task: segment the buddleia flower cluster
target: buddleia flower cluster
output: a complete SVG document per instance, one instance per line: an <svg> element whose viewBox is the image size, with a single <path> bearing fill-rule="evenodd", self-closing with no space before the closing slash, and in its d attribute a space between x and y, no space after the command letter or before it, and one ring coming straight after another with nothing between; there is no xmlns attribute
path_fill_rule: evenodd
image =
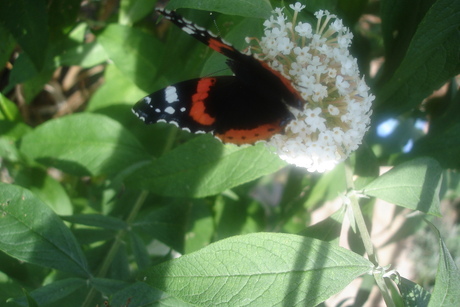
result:
<svg viewBox="0 0 460 307"><path fill-rule="evenodd" d="M361 144L364 134L369 128L372 102L375 97L369 93L369 88L360 76L356 59L350 55L349 49L353 35L334 14L321 10L315 13L317 23L315 29L308 23L296 22L299 12L306 7L298 3L289 6L294 11L292 21L288 21L281 8L276 8L270 18L264 22L265 32L261 40L247 37L247 42L251 44L248 52L267 63L274 69L280 72L289 79L305 101L303 110L291 109L295 117L286 127L285 134L276 135L266 144L271 148L284 160L291 164L306 168L311 172L323 172L331 169L340 162L346 159Z"/></svg>

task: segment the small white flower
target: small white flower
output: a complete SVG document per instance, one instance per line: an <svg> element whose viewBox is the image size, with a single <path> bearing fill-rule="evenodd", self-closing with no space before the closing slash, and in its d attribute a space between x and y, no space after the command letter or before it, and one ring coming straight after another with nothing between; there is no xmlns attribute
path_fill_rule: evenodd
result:
<svg viewBox="0 0 460 307"><path fill-rule="evenodd" d="M344 95L349 93L350 85L347 81L344 80L343 76L339 75L336 79L336 86L340 95Z"/></svg>
<svg viewBox="0 0 460 307"><path fill-rule="evenodd" d="M328 111L332 116L336 116L340 114L340 110L336 107L331 104L329 105L328 106Z"/></svg>
<svg viewBox="0 0 460 307"><path fill-rule="evenodd" d="M299 22L297 26L295 27L295 31L297 32L299 36L309 38L311 38L313 34L312 33L312 28L310 24L306 23Z"/></svg>
<svg viewBox="0 0 460 307"><path fill-rule="evenodd" d="M307 125L308 126L314 131L318 130L319 132L324 131L326 128L325 123L325 119L320 116L322 112L321 107L320 109L319 107L312 110L311 109L307 109L305 113L306 113L306 117L304 121Z"/></svg>
<svg viewBox="0 0 460 307"><path fill-rule="evenodd" d="M303 67L296 62L293 62L291 65L291 69L289 70L289 74L293 76L297 76L297 75L301 74Z"/></svg>
<svg viewBox="0 0 460 307"><path fill-rule="evenodd" d="M288 37L280 37L276 40L277 46L277 50L283 54L286 55L290 54L292 49L293 49L294 45Z"/></svg>
<svg viewBox="0 0 460 307"><path fill-rule="evenodd" d="M290 4L289 7L296 12L300 12L302 10L306 7L305 5L301 5L301 3L300 2L296 2L294 5Z"/></svg>

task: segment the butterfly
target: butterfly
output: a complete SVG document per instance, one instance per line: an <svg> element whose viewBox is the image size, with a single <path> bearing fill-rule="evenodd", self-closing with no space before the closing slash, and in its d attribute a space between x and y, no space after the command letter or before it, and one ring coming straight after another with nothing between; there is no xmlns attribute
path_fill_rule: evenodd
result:
<svg viewBox="0 0 460 307"><path fill-rule="evenodd" d="M139 100L132 109L134 114L147 124L162 122L170 123L192 133L211 133L225 143L233 143L238 145L249 144L270 139L273 135L284 132L284 128L295 116L290 112L289 107L301 109L302 99L289 80L266 63L250 55L242 53L219 37L199 26L185 19L174 11L162 9L157 9L157 11L185 32L211 48L227 57L226 63L234 74L233 76L214 76L197 78L180 82L157 91Z"/></svg>

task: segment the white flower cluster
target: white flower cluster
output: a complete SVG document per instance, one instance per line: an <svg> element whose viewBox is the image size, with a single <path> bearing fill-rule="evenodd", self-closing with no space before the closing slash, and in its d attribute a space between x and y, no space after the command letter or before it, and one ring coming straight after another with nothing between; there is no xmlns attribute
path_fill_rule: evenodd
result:
<svg viewBox="0 0 460 307"><path fill-rule="evenodd" d="M293 21L289 23L281 8L276 8L270 19L264 22L265 34L258 44L249 48L256 57L266 62L273 68L281 72L300 93L305 102L303 110L291 109L296 118L289 123L283 135L275 135L268 143L283 160L314 172L322 172L332 169L335 165L344 160L361 144L362 139L370 124L371 104L375 97L369 93L369 88L360 76L356 60L350 54L348 49L351 44L352 35L337 16L321 10L314 14L318 20L315 30L310 24L301 22L296 23L297 15L305 6L297 3L289 7L294 10ZM248 42L257 40L249 37Z"/></svg>

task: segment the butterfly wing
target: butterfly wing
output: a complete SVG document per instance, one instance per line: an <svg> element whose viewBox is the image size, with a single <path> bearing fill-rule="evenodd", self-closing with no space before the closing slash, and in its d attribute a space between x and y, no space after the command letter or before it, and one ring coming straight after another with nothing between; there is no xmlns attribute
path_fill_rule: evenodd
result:
<svg viewBox="0 0 460 307"><path fill-rule="evenodd" d="M143 98L134 105L132 112L147 124L159 122L165 122L174 124L185 130L195 133L203 133L210 132L223 141L238 144L250 144L270 138L274 134L283 132L285 125L292 119L292 115L285 105L274 99L265 99L250 89L244 82L233 76L221 76L217 77L199 78L181 82L167 87Z"/></svg>
<svg viewBox="0 0 460 307"><path fill-rule="evenodd" d="M173 11L161 9L156 10L185 32L209 47L229 58L227 62L233 73L255 91L259 92L260 95L270 97L277 97L281 102L286 103L295 108L302 109L302 98L298 92L292 85L290 81L279 72L273 69L266 63L257 59L250 55L244 54L233 47L230 43L226 42L209 31L187 20L180 15Z"/></svg>

